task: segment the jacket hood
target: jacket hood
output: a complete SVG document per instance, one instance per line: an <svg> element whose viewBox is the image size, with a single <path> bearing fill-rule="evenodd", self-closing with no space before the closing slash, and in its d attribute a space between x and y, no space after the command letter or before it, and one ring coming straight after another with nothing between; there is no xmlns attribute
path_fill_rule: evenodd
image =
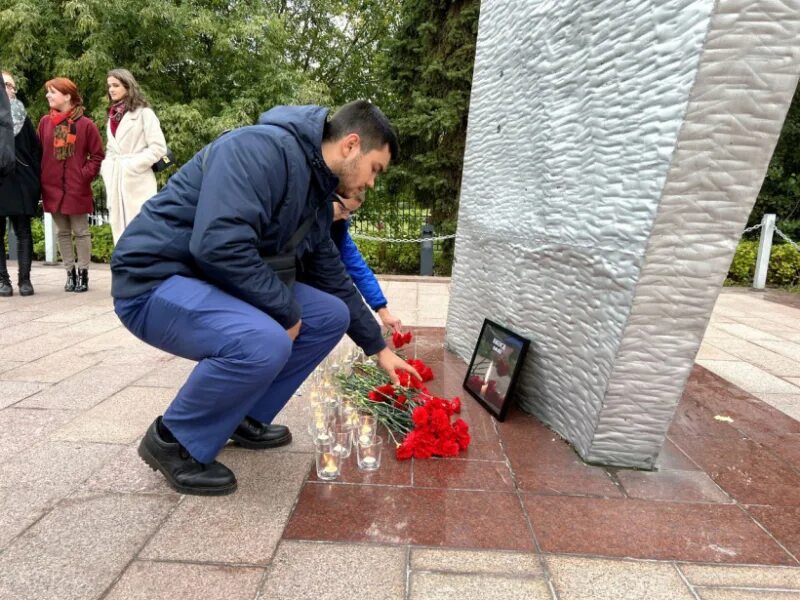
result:
<svg viewBox="0 0 800 600"><path fill-rule="evenodd" d="M290 132L299 142L310 164L317 168L325 165L322 161L321 146L324 127L329 109L314 105L306 106L279 106L262 113L259 119L259 124L278 126Z"/></svg>

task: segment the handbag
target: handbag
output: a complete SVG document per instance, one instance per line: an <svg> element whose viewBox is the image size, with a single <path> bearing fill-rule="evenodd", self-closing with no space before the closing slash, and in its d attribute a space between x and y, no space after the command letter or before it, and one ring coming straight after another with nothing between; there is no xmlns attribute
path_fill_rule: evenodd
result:
<svg viewBox="0 0 800 600"><path fill-rule="evenodd" d="M175 157L172 151L168 147L165 155L155 163L152 166L152 170L157 173L163 171L168 168L175 164Z"/></svg>
<svg viewBox="0 0 800 600"><path fill-rule="evenodd" d="M316 209L300 226L293 235L287 242L278 254L272 255L261 255L262 260L287 287L291 288L296 280L297 264L297 260L295 252L297 246L303 239L310 228L316 220L318 216L318 209ZM201 172L204 172L210 151L213 144L209 144L204 151L201 163Z"/></svg>

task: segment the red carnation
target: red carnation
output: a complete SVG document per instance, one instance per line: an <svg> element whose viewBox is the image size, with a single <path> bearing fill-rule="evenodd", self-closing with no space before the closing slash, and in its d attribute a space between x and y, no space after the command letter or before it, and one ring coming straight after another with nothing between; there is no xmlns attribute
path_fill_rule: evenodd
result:
<svg viewBox="0 0 800 600"><path fill-rule="evenodd" d="M458 415L461 411L461 402L460 397L457 396L452 399L451 398L450 404L452 408L452 412Z"/></svg>
<svg viewBox="0 0 800 600"><path fill-rule="evenodd" d="M422 378L422 382L426 382L432 380L434 376L431 368L426 365L422 360L416 359L412 359L407 361L409 365L415 368Z"/></svg>
<svg viewBox="0 0 800 600"><path fill-rule="evenodd" d="M392 341L395 348L398 349L406 344L410 343L413 338L413 334L409 331L404 334L396 331L392 335Z"/></svg>

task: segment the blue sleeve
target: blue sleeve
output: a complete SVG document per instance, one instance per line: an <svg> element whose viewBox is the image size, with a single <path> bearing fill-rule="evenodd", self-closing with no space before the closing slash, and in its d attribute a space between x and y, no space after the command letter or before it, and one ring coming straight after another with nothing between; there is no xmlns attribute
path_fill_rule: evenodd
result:
<svg viewBox="0 0 800 600"><path fill-rule="evenodd" d="M190 252L199 270L211 281L227 292L264 311L284 327L289 328L301 318L301 309L288 288L263 261L258 252L258 242L273 216L273 209L284 196L286 180L286 162L284 152L269 137L244 128L240 133L227 135L214 142L205 166L190 243Z"/></svg>
<svg viewBox="0 0 800 600"><path fill-rule="evenodd" d="M342 262L357 288L368 304L375 311L388 305L388 303L373 272L368 266L349 233L349 223L345 222L343 234L336 240Z"/></svg>

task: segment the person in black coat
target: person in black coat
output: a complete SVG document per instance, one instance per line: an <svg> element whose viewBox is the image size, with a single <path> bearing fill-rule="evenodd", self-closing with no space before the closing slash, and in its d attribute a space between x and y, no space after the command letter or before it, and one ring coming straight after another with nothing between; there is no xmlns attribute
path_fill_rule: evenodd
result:
<svg viewBox="0 0 800 600"><path fill-rule="evenodd" d="M14 78L10 73L3 71L5 90L10 102L13 125L15 158L16 164L12 173L0 181L0 240L5 240L6 220L10 218L17 239L18 261L18 281L20 296L32 296L34 292L30 279L33 249L31 229L31 218L35 215L40 196L40 182L41 146L35 129L27 115L23 103L16 98L16 87ZM0 252L0 297L7 297L14 294L7 268L4 242Z"/></svg>
<svg viewBox="0 0 800 600"><path fill-rule="evenodd" d="M13 130L8 97L0 92L0 182L10 173L14 170L14 155ZM0 88L4 89L4 78L0 73Z"/></svg>

